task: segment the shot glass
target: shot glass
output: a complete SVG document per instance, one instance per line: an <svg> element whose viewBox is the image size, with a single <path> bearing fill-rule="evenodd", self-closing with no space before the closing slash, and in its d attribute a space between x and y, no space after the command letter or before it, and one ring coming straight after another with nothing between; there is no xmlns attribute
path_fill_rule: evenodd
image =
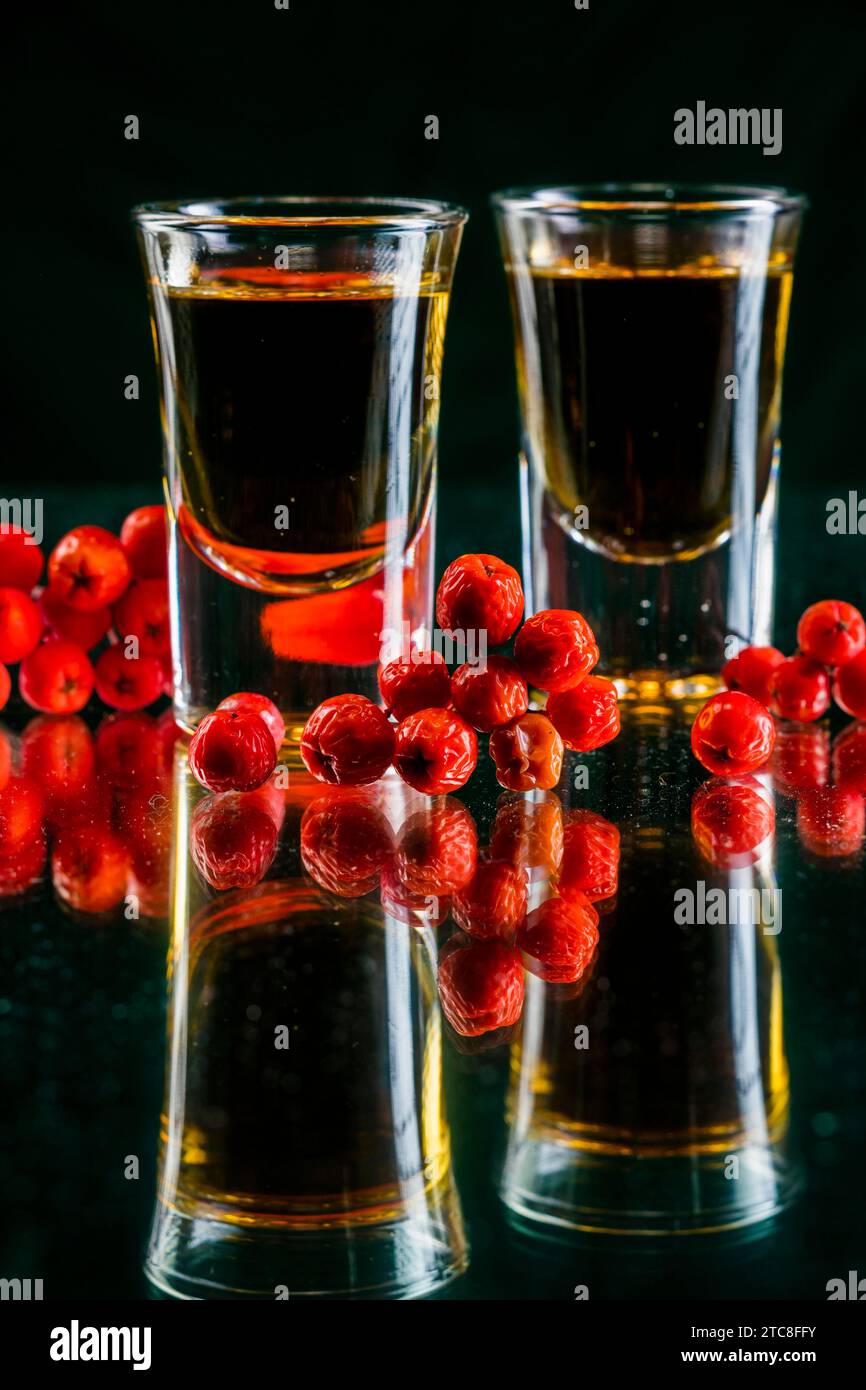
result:
<svg viewBox="0 0 866 1390"><path fill-rule="evenodd" d="M466 1268L467 1252L443 1099L441 1014L436 986L437 954L433 927L396 920L367 888L343 878L326 843L318 875L334 892L299 870L298 822L321 805L321 787L298 777L285 792L271 783L261 792L207 796L191 778L184 748L177 748L174 772L174 857L172 878L167 1061L156 1202L145 1272L158 1297L188 1299L278 1300L299 1298L404 1299L432 1294ZM405 817L414 794L390 780L364 794L365 816L375 831L389 837Z"/></svg>
<svg viewBox="0 0 866 1390"><path fill-rule="evenodd" d="M803 1177L788 1142L790 1083L783 1028L781 941L783 897L775 876L772 816L748 852L733 853L734 840L701 835L692 803L681 794L688 781L688 701L659 706L627 705L620 753L608 769L609 789L635 775L647 794L643 806L616 823L622 838L616 896L596 903L600 913L598 953L576 987L551 986L529 973L521 1033L513 1045L502 1195L511 1224L532 1235L578 1232L640 1239L736 1232L759 1235L798 1194ZM773 792L759 784L770 817ZM657 780L658 767L684 770Z"/></svg>
<svg viewBox="0 0 866 1390"><path fill-rule="evenodd" d="M611 185L512 190L495 195L494 203L513 310L523 442L520 468L527 609L578 608L599 636L603 672L617 681L621 695L647 699L711 694L723 662L744 645L770 642L773 613L781 387L796 243L806 202L777 188Z"/></svg>
<svg viewBox="0 0 866 1390"><path fill-rule="evenodd" d="M153 332L161 383L166 495L169 516L174 703L177 720L190 731L225 695L251 688L272 698L285 715L290 742L296 742L309 711L330 694L352 691L375 697L381 632L431 628L437 437L443 341L453 271L466 213L438 202L367 198L254 198L144 205L134 212L149 290Z"/></svg>

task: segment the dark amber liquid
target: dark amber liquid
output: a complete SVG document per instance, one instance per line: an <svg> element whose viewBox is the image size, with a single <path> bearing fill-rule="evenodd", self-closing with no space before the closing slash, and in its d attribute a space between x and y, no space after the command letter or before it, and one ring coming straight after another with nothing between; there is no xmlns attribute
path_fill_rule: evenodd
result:
<svg viewBox="0 0 866 1390"><path fill-rule="evenodd" d="M614 557L650 560L688 557L715 545L729 534L735 485L754 489L754 512L759 510L769 482L778 425L782 356L791 282L789 270L754 278L713 267L676 271L629 271L612 268L595 272L535 271L519 294L530 295L537 326L538 358L519 343L519 371L529 454L564 517L585 506L589 517L577 523L584 539ZM742 345L760 341L758 364L747 359Z"/></svg>
<svg viewBox="0 0 866 1390"><path fill-rule="evenodd" d="M227 908L204 909L189 926L188 1025L185 1060L184 1120L177 1204L194 1214L212 1213L242 1224L317 1226L374 1221L400 1212L405 1201L442 1177L448 1163L448 1144L436 1091L440 1077L429 1052L435 1041L434 988L418 934L382 919L367 903L339 902L289 881L269 883ZM406 1027L401 1077L417 1104L425 1148L412 1148L414 1113L396 1114L406 1095L396 1086L390 1050L401 1023ZM398 959L406 969L407 999L394 997L388 962ZM275 1048L276 1029L288 1029L288 1047ZM410 1141L407 1149L394 1137L403 1125ZM418 1167L407 1166L405 1152L415 1153ZM385 938L390 930L400 937L389 944Z"/></svg>
<svg viewBox="0 0 866 1390"><path fill-rule="evenodd" d="M421 522L430 489L442 339L448 295L434 289L409 296L349 275L263 274L261 268L170 292L167 302L176 366L169 404L174 470L169 483L185 537L214 563L286 584L359 578L380 564L390 529L411 538Z"/></svg>

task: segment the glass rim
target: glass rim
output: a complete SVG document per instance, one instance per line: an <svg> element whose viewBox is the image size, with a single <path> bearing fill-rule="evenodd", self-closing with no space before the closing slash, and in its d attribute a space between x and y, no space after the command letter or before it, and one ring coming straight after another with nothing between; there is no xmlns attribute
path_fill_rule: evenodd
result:
<svg viewBox="0 0 866 1390"><path fill-rule="evenodd" d="M339 195L242 195L225 198L186 199L142 203L132 209L131 216L142 228L162 229L217 230L228 228L285 227L366 228L381 231L429 230L462 226L468 219L469 213L459 205L432 199Z"/></svg>
<svg viewBox="0 0 866 1390"><path fill-rule="evenodd" d="M508 213L536 213L553 216L587 212L632 215L668 213L698 214L760 214L805 211L809 205L806 196L777 186L647 182L610 182L593 184L514 187L492 193L491 200L497 211Z"/></svg>

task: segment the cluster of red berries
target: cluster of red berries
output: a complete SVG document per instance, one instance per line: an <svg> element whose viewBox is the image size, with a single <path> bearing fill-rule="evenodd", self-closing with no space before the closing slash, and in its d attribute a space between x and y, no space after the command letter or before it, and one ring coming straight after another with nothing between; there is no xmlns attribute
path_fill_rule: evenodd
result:
<svg viewBox="0 0 866 1390"><path fill-rule="evenodd" d="M513 659L497 653L478 663L466 662L451 673L440 652L414 650L380 667L379 685L386 712L362 695L344 694L323 701L307 720L299 751L309 771L321 782L354 786L376 782L392 764L404 781L414 789L431 795L453 792L466 784L477 763L477 733L486 733L500 786L517 791L553 789L560 777L564 746L586 753L614 739L620 728L617 694L612 682L589 674L600 656L593 633L581 613L565 610L545 610L528 619L517 632L524 611L524 596L518 572L493 555L460 556L445 570L436 595L436 620L442 632L486 633L488 646L500 647L516 635ZM529 710L529 686L549 693L546 713Z"/></svg>
<svg viewBox="0 0 866 1390"><path fill-rule="evenodd" d="M0 730L0 899L20 895L38 884L48 864L58 899L69 909L88 914L104 914L129 900L130 916L159 917L167 915L171 828L170 762L178 732L170 710L157 719L143 713L115 713L104 718L94 734L80 716L40 716L30 721L18 741Z"/></svg>
<svg viewBox="0 0 866 1390"><path fill-rule="evenodd" d="M501 798L488 847L479 847L475 823L467 807L449 797L442 798L410 816L396 834L368 792L334 790L307 806L301 824L301 857L306 871L323 890L348 899L379 889L382 903L388 914L413 926L439 926L451 914L457 929L440 953L439 989L444 1013L457 1033L475 1037L513 1024L522 1012L525 968L546 981L576 984L585 973L598 943L599 912L595 904L611 900L618 884L620 837L615 826L590 810L565 813L555 793L533 803L512 794ZM531 884L539 879L554 895L529 910Z"/></svg>
<svg viewBox="0 0 866 1390"><path fill-rule="evenodd" d="M45 563L43 553L24 530L13 526L0 533L0 710L5 706L12 688L7 666L19 664L18 689L25 702L42 713L73 714L83 709L95 689L104 704L119 710L142 710L168 691L171 683L165 513L163 506L147 506L135 510L125 519L119 537L96 525L79 526L63 536L48 558L46 587L40 587ZM89 653L107 643L94 661Z"/></svg>
<svg viewBox="0 0 866 1390"><path fill-rule="evenodd" d="M692 728L692 749L702 765L715 774L737 778L766 766L780 791L796 799L798 832L804 845L814 853L826 857L851 855L863 845L866 828L866 725L855 722L836 736L831 749L828 731L813 726L829 709L832 697L841 709L859 720L866 719L866 624L859 610L844 601L826 600L807 607L797 626L798 653L788 659L775 647L748 647L726 663L721 674L728 689L709 700L699 713ZM696 795L692 821L697 840L710 856L723 855L714 862L746 862L773 830L765 791L750 777L725 790L710 783ZM703 823L709 816L715 819L710 829Z"/></svg>
<svg viewBox="0 0 866 1390"><path fill-rule="evenodd" d="M726 663L721 673L727 690L711 698L700 711L692 728L692 747L696 757L711 772L720 775L750 773L767 764L776 742L776 728L772 717L800 723L813 722L828 712L832 694L840 708L857 718L866 717L866 624L858 609L843 601L825 600L806 608L797 626L798 653L788 659L775 647L748 647Z"/></svg>

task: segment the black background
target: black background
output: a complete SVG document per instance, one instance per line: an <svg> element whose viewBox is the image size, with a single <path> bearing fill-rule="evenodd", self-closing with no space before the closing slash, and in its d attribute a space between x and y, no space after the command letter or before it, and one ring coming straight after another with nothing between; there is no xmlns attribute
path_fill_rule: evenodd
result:
<svg viewBox="0 0 866 1390"><path fill-rule="evenodd" d="M589 11L575 11L572 0L445 0L441 3L292 0L289 11L277 11L272 0L174 0L161 4L106 2L38 8L10 46L7 186L13 193L5 228L6 381L12 392L4 475L61 484L136 482L155 491L160 467L158 415L144 287L127 210L139 200L242 193L372 193L454 199L472 212L457 273L446 355L441 454L445 489L501 479L512 498L517 431L509 316L488 201L490 190L517 183L638 179L762 182L789 186L810 196L794 298L785 398L785 477L789 486L821 476L839 490L863 477L859 437L863 372L862 180L864 11L838 5L680 4L634 0L590 0ZM673 111L702 99L709 105L783 108L783 149L775 158L751 147L682 147L673 142ZM139 403L124 400L123 378L132 371L143 379ZM140 140L124 139L124 116L140 117ZM428 114L440 117L439 141L423 138Z"/></svg>

